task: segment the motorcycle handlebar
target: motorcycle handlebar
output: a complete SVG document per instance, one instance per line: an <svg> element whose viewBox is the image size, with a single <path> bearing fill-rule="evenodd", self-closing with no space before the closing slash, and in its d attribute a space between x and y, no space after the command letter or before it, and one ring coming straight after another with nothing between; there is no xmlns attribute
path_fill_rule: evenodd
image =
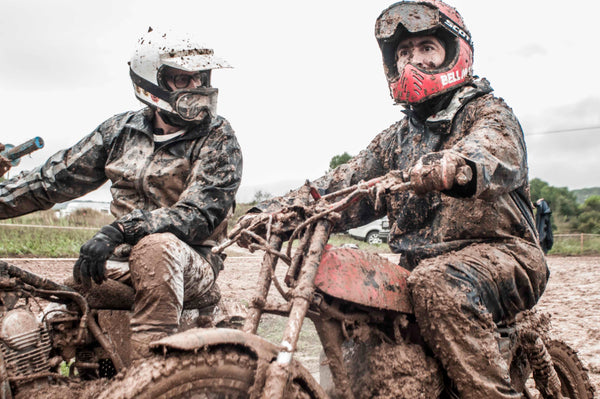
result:
<svg viewBox="0 0 600 399"><path fill-rule="evenodd" d="M13 146L9 144L5 145L5 150L0 153L0 155L5 157L11 162L12 166L16 166L19 162L22 157L44 147L44 140L40 137L35 137L17 146Z"/></svg>
<svg viewBox="0 0 600 399"><path fill-rule="evenodd" d="M377 178L362 182L326 195L314 195L318 191L313 187L308 187L314 202L306 206L305 214L310 216L294 229L295 233L309 224L337 212L343 211L356 202L368 195L374 194L376 198L376 209L381 201L381 194L411 190L413 187L407 172L395 170ZM292 209L285 208L273 214L257 214L248 225L238 224L235 229L230 232L229 239L211 250L215 253L219 253L229 246L241 239L243 234L256 239L255 229L270 228L274 220L284 221L293 219L288 214L297 212ZM455 176L456 184L464 186L473 178L472 168L466 165L459 168ZM307 185L311 184L307 181Z"/></svg>

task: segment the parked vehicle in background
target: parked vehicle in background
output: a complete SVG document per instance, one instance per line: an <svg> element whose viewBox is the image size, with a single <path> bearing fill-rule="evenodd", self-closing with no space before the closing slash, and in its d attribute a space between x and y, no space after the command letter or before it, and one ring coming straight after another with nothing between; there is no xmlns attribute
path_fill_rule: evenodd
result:
<svg viewBox="0 0 600 399"><path fill-rule="evenodd" d="M390 230L389 222L387 216L362 226L348 230L348 234L354 238L365 241L370 244L379 244L387 241Z"/></svg>

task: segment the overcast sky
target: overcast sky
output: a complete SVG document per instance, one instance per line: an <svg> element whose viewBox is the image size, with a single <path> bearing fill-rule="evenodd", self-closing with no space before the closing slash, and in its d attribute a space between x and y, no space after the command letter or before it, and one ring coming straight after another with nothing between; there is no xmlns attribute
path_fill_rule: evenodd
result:
<svg viewBox="0 0 600 399"><path fill-rule="evenodd" d="M373 33L375 19L392 1L371 0L351 2L339 0L257 1L51 0L1 0L0 5L0 110L3 119L0 142L15 144L40 135L47 145L12 170L10 174L39 165L57 150L70 146L114 114L143 107L134 96L126 65L138 39L150 26L160 29L176 29L188 32L215 48L215 53L229 61L235 68L213 72L213 85L219 88L218 112L232 123L244 153L244 172L241 193L247 196L262 186L268 189L278 182L298 182L319 177L327 168L332 157L345 151L355 156L378 133L402 117L401 108L393 105L382 69L381 57ZM458 0L451 2L461 12L472 35L475 47L475 74L489 78L498 96L508 101L523 125L529 152L530 178L538 177L554 186L575 189L600 185L600 94L597 16L600 6L592 1L506 0L502 1ZM85 198L109 200L106 187Z"/></svg>

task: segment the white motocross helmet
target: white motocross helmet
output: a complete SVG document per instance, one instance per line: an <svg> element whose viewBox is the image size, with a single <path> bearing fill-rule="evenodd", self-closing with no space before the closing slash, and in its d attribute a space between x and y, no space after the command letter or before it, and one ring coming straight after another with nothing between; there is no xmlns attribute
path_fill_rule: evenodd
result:
<svg viewBox="0 0 600 399"><path fill-rule="evenodd" d="M150 28L147 33L139 39L137 47L129 63L130 73L136 96L140 101L158 110L161 116L167 123L177 126L187 126L201 123L216 117L216 112L218 89L210 87L210 73L212 69L232 68L225 60L215 57L213 49L195 41L189 37L180 35L170 32L161 32ZM191 89L179 89L172 91L164 81L164 74L169 68L189 72L204 72L202 87Z"/></svg>

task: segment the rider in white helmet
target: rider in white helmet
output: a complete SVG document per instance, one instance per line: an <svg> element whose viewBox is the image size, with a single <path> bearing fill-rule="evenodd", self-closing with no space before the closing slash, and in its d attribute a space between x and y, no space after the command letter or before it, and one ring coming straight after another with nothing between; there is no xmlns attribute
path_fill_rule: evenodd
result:
<svg viewBox="0 0 600 399"><path fill-rule="evenodd" d="M231 68L226 61L215 56L212 49L187 37L182 37L173 33L158 32L151 29L146 36L141 38L130 62L130 74L134 87L136 97L144 103L157 110L160 120L171 127L182 127L205 123L216 116L217 97L218 89L211 87L211 73L212 69Z"/></svg>
<svg viewBox="0 0 600 399"><path fill-rule="evenodd" d="M217 90L210 85L211 70L230 66L213 55L213 50L186 37L150 29L140 40L129 64L136 97L148 106L140 110L127 112L111 117L72 147L58 152L39 168L0 183L0 218L10 218L38 210L51 208L54 204L74 199L94 190L110 179L112 199L111 209L116 221L104 227L82 246L73 271L75 280L83 285L83 289L94 289L108 278L126 282L135 290L131 327L133 358L149 355L148 342L178 330L184 303L199 301L211 291L222 265L221 259L212 255L210 249L226 224L226 218L234 203L242 172L242 157L240 148L229 122L216 114Z"/></svg>

